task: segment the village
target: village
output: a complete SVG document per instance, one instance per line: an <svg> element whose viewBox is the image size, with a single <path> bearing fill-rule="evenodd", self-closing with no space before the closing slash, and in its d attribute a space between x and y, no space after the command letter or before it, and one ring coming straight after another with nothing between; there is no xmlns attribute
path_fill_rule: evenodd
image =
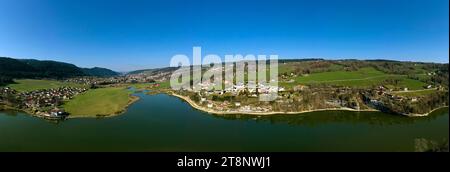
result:
<svg viewBox="0 0 450 172"><path fill-rule="evenodd" d="M281 112L286 112L290 113L312 111L320 109L342 109L359 111L366 110L377 110L386 111L402 114L409 114L422 113L432 109L420 105L429 102L438 102L429 106L442 106L441 100L446 100L439 94L426 94L427 96L416 94L406 95L410 93L425 91L443 91L447 89L439 85L428 85L410 90L406 87L397 85L397 80L387 79L380 83L365 88L328 84L303 84L294 82L294 79L309 78L309 74L303 74L291 72L279 74L280 82L274 86L274 80L267 82L256 82L251 80L239 81L230 80L226 78L222 79L223 85L218 86L212 79L198 82L184 82L190 86L177 90L169 89L171 70L155 70L146 72L109 77L99 77L87 76L68 78L60 82L67 83L75 83L83 86L82 88L72 87L64 87L23 92L18 92L8 87L4 87L1 91L0 104L7 104L14 105L31 113L40 116L55 117L67 115L60 107L64 102L89 89L116 87L128 87L139 86L153 91L147 94L166 93L174 93L188 98L203 110L221 113L240 113L251 114ZM211 70L225 71L225 67L218 67ZM430 72L425 75L432 78L436 73ZM189 68L181 72L189 72ZM160 83L164 83L164 87L160 87Z"/></svg>
<svg viewBox="0 0 450 172"><path fill-rule="evenodd" d="M104 85L123 84L142 83L146 83L161 82L169 79L171 73L169 72L158 72L151 75L145 74L130 74L121 76L107 77L97 77L91 76L75 77L63 80L65 81L63 82L77 83L89 86L94 85Z"/></svg>
<svg viewBox="0 0 450 172"><path fill-rule="evenodd" d="M63 118L68 115L64 110L59 107L61 105L65 102L73 98L77 95L87 91L87 88L62 87L58 88L37 90L29 92L18 92L8 87L3 87L5 88L0 88L0 104L6 104L16 108L21 109L30 113L37 116L47 118Z"/></svg>
<svg viewBox="0 0 450 172"><path fill-rule="evenodd" d="M385 86L380 85L373 89L359 89L347 87L335 87L331 86L323 87L312 87L304 85L298 85L288 89L283 87L260 84L250 81L246 84L242 83L232 84L225 82L226 87L223 89L213 89L216 84L208 82L198 83L190 89L183 89L175 93L190 98L198 106L211 111L226 113L246 113L251 114L277 112L293 112L310 111L316 109L345 109L358 111L365 110L371 111L376 110L387 111L407 115L414 114L413 106L420 102L437 101L438 97L422 96L421 95L411 96L401 95L404 93L411 93L423 91L441 91L445 89L440 86L435 86L429 85L423 88L423 90L409 91L407 87L400 89L390 89ZM270 95L276 95L274 101L263 102L258 99L261 96L267 96Z"/></svg>
<svg viewBox="0 0 450 172"><path fill-rule="evenodd" d="M414 92L405 87L400 90L397 88L393 89L383 85L370 89L360 89L348 87L320 86L303 85L299 84L288 88L268 83L256 83L252 81L234 83L230 81L225 80L222 89L214 89L216 86L214 82L201 82L193 84L192 89L182 89L177 91L165 88L164 92L175 92L176 94L188 97L198 106L211 111L230 113L246 113L251 114L277 112L298 112L309 111L317 109L335 109L344 108L357 111L364 110L383 110L387 109L405 114L412 113L413 110L402 107L406 105L416 104L423 99L430 99L423 96L405 96L400 93ZM26 111L32 114L43 117L55 117L59 118L68 115L60 106L65 102L86 91L90 88L118 86L123 85L127 85L136 83L148 85L147 89L160 90L160 83L167 82L167 74L147 75L132 75L101 78L103 77L80 77L63 80L65 82L78 83L89 87L63 87L37 90L25 92L19 92L8 87L0 88L0 104L6 104ZM423 90L444 90L445 88L438 86L427 85ZM260 101L263 96L268 97L272 97L271 101Z"/></svg>

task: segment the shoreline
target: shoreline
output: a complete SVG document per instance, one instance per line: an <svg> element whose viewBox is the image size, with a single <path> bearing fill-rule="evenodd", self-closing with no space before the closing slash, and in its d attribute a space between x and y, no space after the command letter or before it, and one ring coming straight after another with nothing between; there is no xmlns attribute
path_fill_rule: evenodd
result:
<svg viewBox="0 0 450 172"><path fill-rule="evenodd" d="M339 111L362 112L382 112L376 109L367 109L359 110L348 108L343 107L339 108L328 108L308 110L293 112L295 111L282 111L260 112L253 112L231 111L219 111L200 106L188 97L184 96L171 92L159 92L156 94L161 93L176 97L189 104L193 108L200 111L210 114L223 115L234 115L239 114L246 115L263 116L289 114L300 114L313 112L328 111ZM64 119L95 118L106 118L115 117L121 115L126 112L131 105L141 99L140 97L131 95L129 100L127 104L123 109L112 114L106 115L98 115L100 114L85 116L68 116ZM425 117L435 111L450 106L443 106L434 109L427 113L421 114L399 114L406 117ZM25 113L35 117L44 118L44 117L31 113L26 110L14 108L8 106L4 106L0 111L7 110L13 110Z"/></svg>
<svg viewBox="0 0 450 172"><path fill-rule="evenodd" d="M402 114L402 115L410 117L423 117L427 116L433 112L442 108L448 107L447 108L450 106L441 106L443 107L439 107L431 110L430 112L422 114L414 114L416 113L410 114Z"/></svg>
<svg viewBox="0 0 450 172"><path fill-rule="evenodd" d="M137 96L132 95L129 100L127 104L124 108L119 111L112 113L114 114L104 115L99 115L99 114L88 116L71 116L70 114L66 117L61 119L67 119L94 118L104 118L115 117L120 115L126 112L131 105L141 99ZM47 117L34 113L24 109L19 109L8 106L1 106L0 111L0 112L6 110L10 110L24 113L31 116L44 119L57 120L55 119L47 118Z"/></svg>
<svg viewBox="0 0 450 172"><path fill-rule="evenodd" d="M241 114L248 115L263 116L281 114L299 114L312 112L325 111L343 111L364 112L379 112L379 110L374 109L354 110L356 109L346 108L331 108L319 109L309 110L294 112L290 111L290 112L279 111L267 112L251 112L231 111L218 111L210 109L205 108L198 105L190 99L190 98L173 93L166 93L172 96L177 97L185 101L192 107L196 109L207 113L220 115Z"/></svg>
<svg viewBox="0 0 450 172"><path fill-rule="evenodd" d="M219 111L211 109L206 108L198 105L192 100L188 97L176 94L172 92L168 93L165 93L172 96L177 97L188 103L193 108L210 114L223 115L240 114L247 115L264 116L282 114L300 114L312 112L329 111L342 111L363 112L382 112L376 109L369 109L359 110L348 108L340 107L342 108L331 108L319 109L307 110L295 112L290 111L290 112L279 111L267 112L252 112L230 111ZM428 115L436 110L447 107L449 106L443 106L434 109L427 113L423 114L401 114L402 116L411 117L423 117L428 116Z"/></svg>

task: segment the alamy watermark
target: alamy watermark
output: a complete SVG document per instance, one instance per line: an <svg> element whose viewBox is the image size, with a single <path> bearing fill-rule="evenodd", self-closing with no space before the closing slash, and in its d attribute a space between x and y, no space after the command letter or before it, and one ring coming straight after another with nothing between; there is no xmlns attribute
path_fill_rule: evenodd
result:
<svg viewBox="0 0 450 172"><path fill-rule="evenodd" d="M173 90L184 90L198 92L202 91L215 92L222 94L227 92L236 93L240 93L244 92L259 97L259 101L272 101L277 98L280 87L278 87L278 55L258 55L248 54L244 56L240 54L230 55L225 55L224 62L219 55L213 54L205 55L202 59L201 47L193 47L192 62L189 59L187 55L182 54L178 54L172 57L170 64L171 67L181 67L172 74L170 81L170 85Z"/></svg>

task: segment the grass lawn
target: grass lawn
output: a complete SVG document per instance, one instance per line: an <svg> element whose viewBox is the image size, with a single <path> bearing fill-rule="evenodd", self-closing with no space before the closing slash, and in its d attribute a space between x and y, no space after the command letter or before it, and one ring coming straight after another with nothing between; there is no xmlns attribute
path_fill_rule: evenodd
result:
<svg viewBox="0 0 450 172"><path fill-rule="evenodd" d="M147 83L143 83L131 84L128 86L133 87L139 90L145 89L149 89L149 90L170 88L170 83L169 81L165 81L165 82ZM158 87L153 88L153 87L151 86L155 84L160 84L160 86Z"/></svg>
<svg viewBox="0 0 450 172"><path fill-rule="evenodd" d="M87 92L77 96L72 100L63 105L64 109L69 113L71 117L94 117L98 115L103 115L107 116L116 114L124 111L132 99L128 90L124 88L106 88L92 89Z"/></svg>
<svg viewBox="0 0 450 172"><path fill-rule="evenodd" d="M285 73L290 74L290 73L295 71L295 68L303 68L307 67L312 63L308 62L300 62L302 63L295 62L291 62L289 63L279 63L278 66L278 73L281 74ZM330 64L326 69L330 71L335 71L342 70L343 68L343 66L335 64Z"/></svg>
<svg viewBox="0 0 450 172"><path fill-rule="evenodd" d="M307 76L300 76L295 79L299 83L330 82L336 82L348 80L358 80L370 78L386 76L387 74L372 68L361 68L360 70L356 71L336 71L330 72L314 73Z"/></svg>
<svg viewBox="0 0 450 172"><path fill-rule="evenodd" d="M42 80L26 79L23 79L19 80L14 80L15 83L7 85L7 87L10 87L20 92L24 92L42 89L48 89L61 87L65 86L76 87L84 87L83 85L75 83L64 82L52 80Z"/></svg>
<svg viewBox="0 0 450 172"><path fill-rule="evenodd" d="M429 89L425 90L421 90L413 91L403 92L399 92L393 93L396 95L410 97L415 97L424 96L432 93L439 92L438 90L432 89Z"/></svg>
<svg viewBox="0 0 450 172"><path fill-rule="evenodd" d="M403 86L401 87L406 87L410 90L419 90L424 89L425 86L427 86L427 84L420 81L406 78L402 79L398 85Z"/></svg>
<svg viewBox="0 0 450 172"><path fill-rule="evenodd" d="M280 85L288 88L295 85L300 84L304 85L325 84L337 85L355 87L360 88L364 88L378 85L388 78L399 79L400 81L397 86L400 87L406 87L411 90L423 89L426 84L420 81L406 78L408 76L401 75L397 75L387 74L370 67L366 68L362 68L357 71L336 71L330 72L314 73L307 76L299 76L296 78L294 83L281 83Z"/></svg>

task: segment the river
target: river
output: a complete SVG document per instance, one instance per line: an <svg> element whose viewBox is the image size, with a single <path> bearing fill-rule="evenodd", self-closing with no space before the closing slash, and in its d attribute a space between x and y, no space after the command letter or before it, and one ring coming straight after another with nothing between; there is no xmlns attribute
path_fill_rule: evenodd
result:
<svg viewBox="0 0 450 172"><path fill-rule="evenodd" d="M0 112L0 151L415 151L418 140L439 141L448 140L449 128L448 108L437 110L427 117L420 117L412 118L392 115L379 112L360 112L332 111L316 112L293 115L252 116L244 115L231 115L221 116L208 114L194 109L181 99L163 94L149 95L142 93L135 93L141 99L133 104L124 114L109 118L95 118L73 119L57 122L51 122L19 112L6 111Z"/></svg>

